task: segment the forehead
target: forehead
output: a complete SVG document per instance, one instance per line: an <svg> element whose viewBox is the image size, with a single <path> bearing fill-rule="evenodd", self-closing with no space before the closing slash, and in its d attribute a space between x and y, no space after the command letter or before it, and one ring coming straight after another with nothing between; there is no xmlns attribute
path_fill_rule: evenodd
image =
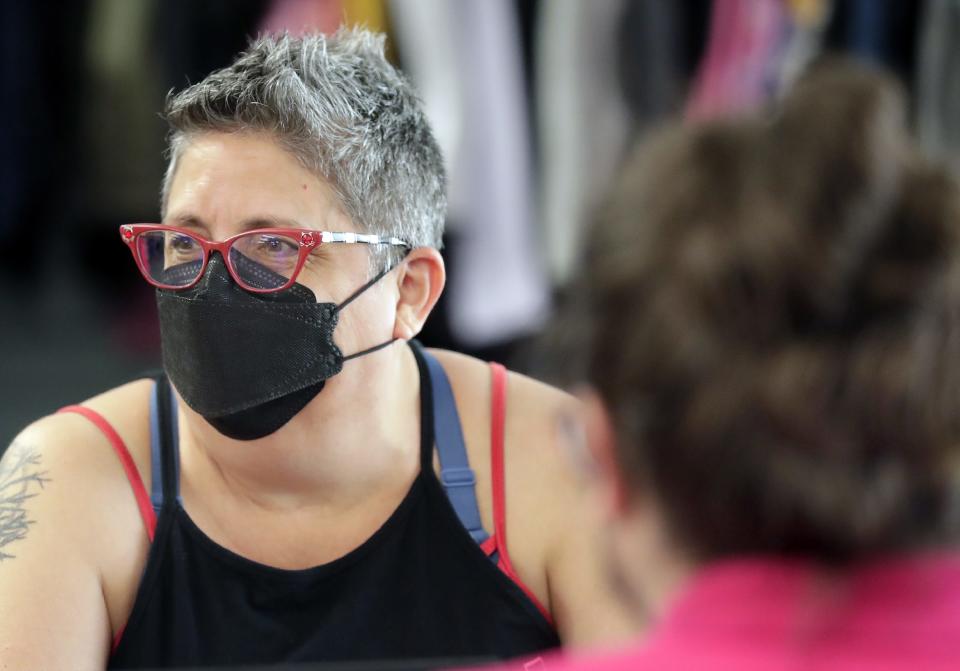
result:
<svg viewBox="0 0 960 671"><path fill-rule="evenodd" d="M189 219L203 222L208 228L229 229L252 219L294 221L307 228L332 228L353 231L332 186L305 168L268 135L260 133L206 133L190 138L179 155L169 190L166 211L166 220Z"/></svg>

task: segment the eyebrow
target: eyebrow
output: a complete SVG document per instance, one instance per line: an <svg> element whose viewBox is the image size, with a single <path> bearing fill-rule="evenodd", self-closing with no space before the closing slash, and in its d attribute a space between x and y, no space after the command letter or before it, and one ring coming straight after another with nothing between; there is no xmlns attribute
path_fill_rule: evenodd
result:
<svg viewBox="0 0 960 671"><path fill-rule="evenodd" d="M311 229L297 220L268 216L256 216L241 221L239 233L262 228L278 228ZM209 228L202 218L192 214L180 214L168 219L170 224L186 228L200 229L209 236Z"/></svg>

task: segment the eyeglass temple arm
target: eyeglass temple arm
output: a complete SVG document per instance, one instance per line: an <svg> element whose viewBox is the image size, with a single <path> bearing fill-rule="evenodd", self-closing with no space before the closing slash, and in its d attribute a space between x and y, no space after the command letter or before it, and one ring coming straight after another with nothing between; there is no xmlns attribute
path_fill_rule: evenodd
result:
<svg viewBox="0 0 960 671"><path fill-rule="evenodd" d="M390 236L384 236L373 234L365 234L349 232L334 232L322 231L320 234L322 243L371 244L386 244L394 246L411 247L408 243L396 237Z"/></svg>

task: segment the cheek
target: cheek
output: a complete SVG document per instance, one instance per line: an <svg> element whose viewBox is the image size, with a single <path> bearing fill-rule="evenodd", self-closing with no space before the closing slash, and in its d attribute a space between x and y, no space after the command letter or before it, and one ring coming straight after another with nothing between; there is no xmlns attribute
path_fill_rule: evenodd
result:
<svg viewBox="0 0 960 671"><path fill-rule="evenodd" d="M391 303L389 293L376 284L340 311L338 325L335 334L335 342L348 350L357 350L376 345L389 339L392 335L395 316L395 302ZM341 301L350 294L343 294Z"/></svg>
<svg viewBox="0 0 960 671"><path fill-rule="evenodd" d="M318 303L330 303L339 304L345 296L342 291L338 290L338 286L328 278L320 278L314 273L302 272L297 279L298 283L306 287L312 291L316 297Z"/></svg>
<svg viewBox="0 0 960 671"><path fill-rule="evenodd" d="M324 303L329 302L339 304L347 299L362 283L357 284L352 277L325 264L312 263L303 267L298 275L297 282L311 289L317 298L318 302Z"/></svg>
<svg viewBox="0 0 960 671"><path fill-rule="evenodd" d="M368 281L367 268L362 258L355 262L344 254L325 256L319 253L308 256L301 269L297 281L313 291L319 302L331 302L339 304L346 300Z"/></svg>

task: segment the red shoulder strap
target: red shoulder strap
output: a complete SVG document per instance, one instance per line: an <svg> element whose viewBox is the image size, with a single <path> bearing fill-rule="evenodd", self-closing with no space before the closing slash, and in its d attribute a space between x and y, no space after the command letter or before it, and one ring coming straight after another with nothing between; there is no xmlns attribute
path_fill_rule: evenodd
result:
<svg viewBox="0 0 960 671"><path fill-rule="evenodd" d="M507 374L505 368L497 363L491 363L492 386L491 391L491 466L494 530L501 561L508 573L513 573L507 550L505 497L504 436L506 407L505 403Z"/></svg>
<svg viewBox="0 0 960 671"><path fill-rule="evenodd" d="M505 491L505 477L504 454L506 406L507 370L499 363L490 363L492 379L491 398L491 469L494 528L494 535L491 540L495 539L495 546L499 554L499 567L524 593L537 608L549 623L553 625L553 620L549 612L521 579L512 566L507 547Z"/></svg>
<svg viewBox="0 0 960 671"><path fill-rule="evenodd" d="M135 497L150 541L153 541L157 522L156 515L147 492L132 457L123 441L110 424L104 417L92 409L78 405L72 405L60 409L58 413L73 413L81 415L89 420L105 435L119 458Z"/></svg>

